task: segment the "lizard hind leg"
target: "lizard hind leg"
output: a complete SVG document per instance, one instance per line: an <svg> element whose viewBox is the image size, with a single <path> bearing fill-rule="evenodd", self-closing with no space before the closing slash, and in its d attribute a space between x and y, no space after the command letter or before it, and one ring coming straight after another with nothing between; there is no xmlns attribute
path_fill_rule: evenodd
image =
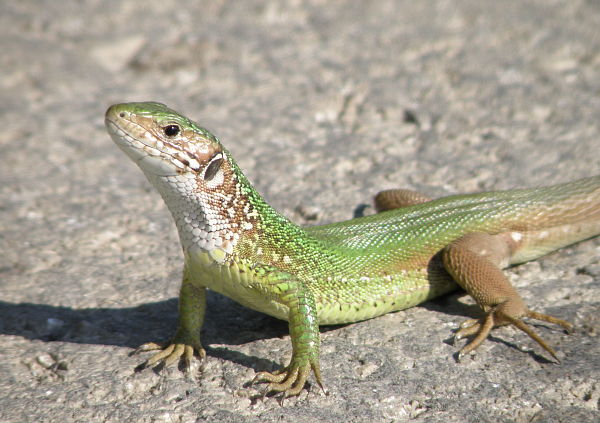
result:
<svg viewBox="0 0 600 423"><path fill-rule="evenodd" d="M414 205L431 201L430 198L416 191L405 189L392 189L390 190L385 190L380 192L375 196L374 201L377 212L381 212Z"/></svg>
<svg viewBox="0 0 600 423"><path fill-rule="evenodd" d="M501 270L509 261L511 253L511 245L503 234L493 235L482 233L471 233L455 241L445 248L442 256L445 267L458 284L470 294L486 313L484 317L478 321L471 319L464 323L455 335L455 340L474 335L473 339L459 351L459 359L476 349L488 336L493 327L511 324L524 332L558 361L556 352L521 319L530 318L560 325L570 332L573 328L568 322L554 317L529 310L520 296L510 283Z"/></svg>

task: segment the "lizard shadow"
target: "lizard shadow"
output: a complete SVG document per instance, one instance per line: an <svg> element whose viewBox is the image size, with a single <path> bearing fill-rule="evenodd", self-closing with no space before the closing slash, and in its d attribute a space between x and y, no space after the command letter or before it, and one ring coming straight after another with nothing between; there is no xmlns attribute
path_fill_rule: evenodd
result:
<svg viewBox="0 0 600 423"><path fill-rule="evenodd" d="M143 304L135 307L74 309L74 308L31 303L11 303L0 300L0 334L18 336L31 340L125 347L134 349L147 342L165 342L173 335L177 326L177 312L178 299L173 299ZM280 367L282 363L246 354L231 347L265 339L289 337L288 323L244 307L221 295L209 291L207 295L207 313L202 333L202 342L209 356L224 359L258 371L271 371ZM322 331L332 330L336 327L322 327ZM289 340L283 340L291 350Z"/></svg>
<svg viewBox="0 0 600 423"><path fill-rule="evenodd" d="M79 309L41 304L0 302L0 334L21 336L27 339L48 342L58 341L63 342L128 347L133 349L146 342L166 341L172 336L177 325L177 298L126 308L97 308ZM288 323L244 307L225 297L210 291L207 297L208 310L202 335L202 340L209 356L224 359L258 371L271 371L283 364L246 354L229 347L266 339L289 337ZM481 317L481 311L477 306L464 304L457 299L465 293L454 293L424 303L419 306L443 314L464 317ZM489 340L523 351L516 345L492 335ZM546 358L530 350L526 352L539 362L550 362ZM329 325L320 327L321 332L331 331L347 325ZM286 339L286 347L291 347ZM448 338L447 343L451 344L452 340Z"/></svg>
<svg viewBox="0 0 600 423"><path fill-rule="evenodd" d="M40 340L46 342L62 342L136 348L145 342L165 342L174 334L177 324L177 298L126 308L96 308L80 309L31 303L11 303L0 300L0 334L18 336L31 340ZM288 334L288 323L246 308L225 297L209 292L207 296L207 315L202 335L202 341L209 355L238 363L259 371L277 368L281 364L255 357L222 346L210 347L221 344L228 346L242 345L256 340L283 337Z"/></svg>

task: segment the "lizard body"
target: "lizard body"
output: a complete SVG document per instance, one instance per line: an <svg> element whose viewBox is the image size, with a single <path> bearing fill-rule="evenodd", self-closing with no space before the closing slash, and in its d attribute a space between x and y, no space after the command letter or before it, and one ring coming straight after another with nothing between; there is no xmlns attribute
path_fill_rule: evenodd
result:
<svg viewBox="0 0 600 423"><path fill-rule="evenodd" d="M529 310L499 269L533 259L554 250L600 233L600 175L549 187L453 196L432 200L411 191L402 190L384 191L375 198L379 214L326 225L301 228L271 208L254 189L225 148L210 132L161 103L121 103L110 107L106 114L107 129L118 146L138 165L161 194L176 223L185 259L179 302L179 325L171 344L148 360L148 366L164 360L167 365L183 357L188 363L195 351L205 358L199 335L204 319L206 288L219 292L246 306L289 322L293 350L290 364L279 372L258 374L256 379L270 382L268 390L296 396L302 389L312 370L320 385L318 325L354 322L410 307L460 287L473 296L487 315L478 321L468 321L457 334L457 338L474 335L474 339L461 350L461 356L477 348L495 325L512 324L525 332L556 358L555 353L521 318L528 317L558 324L570 331L571 326L565 321ZM144 350L159 349L158 343L141 346Z"/></svg>

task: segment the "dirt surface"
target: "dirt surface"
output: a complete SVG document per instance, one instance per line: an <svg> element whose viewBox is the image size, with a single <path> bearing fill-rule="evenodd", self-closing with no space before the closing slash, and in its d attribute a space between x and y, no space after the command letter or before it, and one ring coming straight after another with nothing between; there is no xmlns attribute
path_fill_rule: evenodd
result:
<svg viewBox="0 0 600 423"><path fill-rule="evenodd" d="M311 385L301 396L280 403L276 398L258 398L260 388L246 384L257 371L272 370L288 360L291 348L286 324L242 307L216 294L211 295L203 339L209 354L204 370L186 376L175 368L133 372L144 357L128 355L141 342L166 340L174 330L182 258L174 226L165 206L138 169L114 145L103 128L103 111L114 102L153 100L166 103L216 132L269 202L299 224L325 223L371 212L370 199L380 189L395 187L418 189L432 196L555 183L600 173L600 3L592 0L507 0L339 2L317 1L143 1L3 1L0 6L0 150L0 422L280 422L284 421L369 422L596 422L600 414L600 317L600 241L588 241L507 272L531 308L573 321L578 331L570 336L544 324L535 329L558 350L563 363L554 365L523 333L502 327L472 356L457 364L450 334L463 319L478 315L469 298L459 294L365 322L322 330L322 369L328 395Z"/></svg>

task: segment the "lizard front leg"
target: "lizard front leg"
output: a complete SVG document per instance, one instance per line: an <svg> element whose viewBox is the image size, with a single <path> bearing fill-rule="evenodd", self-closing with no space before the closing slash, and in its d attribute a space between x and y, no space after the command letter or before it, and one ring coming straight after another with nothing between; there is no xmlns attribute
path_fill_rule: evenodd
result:
<svg viewBox="0 0 600 423"><path fill-rule="evenodd" d="M471 233L455 241L445 248L443 255L443 262L446 269L460 286L470 294L486 313L486 316L479 320L469 320L461 325L461 329L456 333L456 339L460 339L466 336L475 335L472 341L460 350L459 359L477 348L487 337L493 327L503 325L511 324L524 332L533 339L558 361L555 351L532 330L522 319L527 317L560 325L570 332L573 328L568 322L554 317L529 310L520 296L502 272L500 267L504 267L510 262L511 250L511 242L505 234L491 235L484 233Z"/></svg>
<svg viewBox="0 0 600 423"><path fill-rule="evenodd" d="M166 347L160 344L151 342L141 345L137 351L162 350L149 358L144 364L144 367L152 366L162 361L166 367L181 358L183 358L186 369L189 369L194 352L197 352L201 360L205 359L206 353L201 344L200 337L200 332L202 328L206 309L206 288L193 283L188 272L187 266L185 266L179 296L179 318L178 327L175 334Z"/></svg>
<svg viewBox="0 0 600 423"><path fill-rule="evenodd" d="M286 397L298 395L302 390L312 370L318 385L323 388L319 362L320 337L318 323L316 303L311 292L306 288L305 284L284 272L269 273L271 295L275 295L279 301L289 308L288 317L289 327L292 344L292 357L290 363L283 369L273 372L259 372L254 379L255 382L269 382L266 392L283 392Z"/></svg>

